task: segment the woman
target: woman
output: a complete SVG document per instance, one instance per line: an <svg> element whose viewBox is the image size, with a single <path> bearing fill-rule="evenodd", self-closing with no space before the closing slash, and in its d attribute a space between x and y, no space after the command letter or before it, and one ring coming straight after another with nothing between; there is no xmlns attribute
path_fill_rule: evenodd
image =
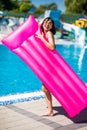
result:
<svg viewBox="0 0 87 130"><path fill-rule="evenodd" d="M41 34L36 34L38 35L38 39L39 37L43 42L47 48L49 48L52 52L55 48L54 36L53 35L55 34L56 30L55 31L54 21L49 17L48 17L44 19L41 25L41 28L43 33ZM42 87L42 91L45 93L46 101L48 108L48 113L44 115L47 116L53 116L54 115L52 105L52 97L49 91L43 83Z"/></svg>

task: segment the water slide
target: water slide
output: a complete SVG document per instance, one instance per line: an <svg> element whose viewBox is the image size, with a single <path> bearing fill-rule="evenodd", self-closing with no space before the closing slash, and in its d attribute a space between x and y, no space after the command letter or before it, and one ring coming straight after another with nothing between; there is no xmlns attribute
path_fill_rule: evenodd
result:
<svg viewBox="0 0 87 130"><path fill-rule="evenodd" d="M82 29L72 24L67 23L63 22L62 21L63 26L63 29L72 33L75 35L75 40L80 42L81 44L81 42L85 42L85 31Z"/></svg>
<svg viewBox="0 0 87 130"><path fill-rule="evenodd" d="M61 15L61 11L59 10L47 10L46 12L45 10L44 17L44 18L49 17L51 17L54 21L55 26L56 28L60 28L60 27L64 29L66 31L68 31L74 34L75 36L75 40L78 42L80 42L80 44L85 44L85 37L86 35L84 30L74 25L68 23L62 22L60 20Z"/></svg>

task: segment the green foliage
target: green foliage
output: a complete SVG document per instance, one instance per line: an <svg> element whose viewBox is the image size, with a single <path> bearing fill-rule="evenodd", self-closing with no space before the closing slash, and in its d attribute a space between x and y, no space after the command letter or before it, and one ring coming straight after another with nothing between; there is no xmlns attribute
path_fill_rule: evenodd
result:
<svg viewBox="0 0 87 130"><path fill-rule="evenodd" d="M28 3L24 3L20 5L19 10L21 12L28 12L28 11L32 6L32 5Z"/></svg>
<svg viewBox="0 0 87 130"><path fill-rule="evenodd" d="M55 4L57 3L52 3L48 5L48 9L53 10L54 10L58 9L57 5Z"/></svg>
<svg viewBox="0 0 87 130"><path fill-rule="evenodd" d="M56 10L58 8L56 4L55 3L51 3L51 4L44 5L40 5L39 7L35 9L35 14L42 14L47 10Z"/></svg>
<svg viewBox="0 0 87 130"><path fill-rule="evenodd" d="M41 5L38 7L34 7L36 6L31 3L33 1L31 0L19 0L21 1L17 0L0 0L0 7L4 7L2 8L0 8L2 10L7 10L7 13L9 11L8 15L12 15L11 16L15 14L16 17L18 11L18 13L25 13L30 14L29 10L33 7L35 10L33 14L36 16L38 16L42 14L47 10L53 10L51 9L55 10L59 8L57 7L56 3L53 3Z"/></svg>
<svg viewBox="0 0 87 130"><path fill-rule="evenodd" d="M15 8L16 6L17 8L17 5L14 1L8 0L0 0L0 10L11 10Z"/></svg>
<svg viewBox="0 0 87 130"><path fill-rule="evenodd" d="M82 1L78 0L66 0L64 1L66 8L66 13L70 13L81 14L87 14L87 0L80 0Z"/></svg>
<svg viewBox="0 0 87 130"><path fill-rule="evenodd" d="M42 9L40 8L36 8L34 14L43 14L44 13L44 9L42 7Z"/></svg>
<svg viewBox="0 0 87 130"><path fill-rule="evenodd" d="M52 10L52 9L56 10L57 9L57 5L55 3L51 3L51 4L44 5L40 5L38 8L46 10Z"/></svg>

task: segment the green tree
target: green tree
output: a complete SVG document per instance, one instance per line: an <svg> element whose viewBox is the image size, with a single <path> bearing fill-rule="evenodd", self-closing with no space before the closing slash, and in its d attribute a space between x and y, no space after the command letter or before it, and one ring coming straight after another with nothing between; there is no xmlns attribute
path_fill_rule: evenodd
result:
<svg viewBox="0 0 87 130"><path fill-rule="evenodd" d="M48 5L48 9L53 10L54 10L58 9L57 5L55 4L57 3L52 3Z"/></svg>
<svg viewBox="0 0 87 130"><path fill-rule="evenodd" d="M58 9L57 5L55 3L51 3L49 4L41 5L37 8L35 10L35 15L37 13L38 14L42 14L47 10L54 10Z"/></svg>
<svg viewBox="0 0 87 130"><path fill-rule="evenodd" d="M17 7L17 5L14 1L10 0L0 0L0 10L12 10L12 9Z"/></svg>
<svg viewBox="0 0 87 130"><path fill-rule="evenodd" d="M31 0L15 0L19 2L18 3L22 4L23 3L31 3Z"/></svg>
<svg viewBox="0 0 87 130"><path fill-rule="evenodd" d="M28 11L32 6L32 5L28 3L24 3L20 5L19 10L21 12L28 12Z"/></svg>
<svg viewBox="0 0 87 130"><path fill-rule="evenodd" d="M66 8L66 13L70 13L83 14L87 14L87 0L80 0L82 1L76 0L66 0L64 1Z"/></svg>
<svg viewBox="0 0 87 130"><path fill-rule="evenodd" d="M36 9L34 8L36 8L31 2L31 0L20 0L19 5L19 12L25 12L26 13L27 12L32 8Z"/></svg>

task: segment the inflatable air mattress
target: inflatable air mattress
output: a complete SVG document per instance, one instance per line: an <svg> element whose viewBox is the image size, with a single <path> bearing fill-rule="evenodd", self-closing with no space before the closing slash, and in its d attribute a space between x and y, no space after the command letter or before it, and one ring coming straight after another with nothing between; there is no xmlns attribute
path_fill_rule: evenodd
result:
<svg viewBox="0 0 87 130"><path fill-rule="evenodd" d="M52 51L48 49L40 39L36 36L38 31L41 33L40 26L39 28L38 24L35 19L34 16L31 15L25 22L13 32L3 39L2 42L4 44L9 48L11 49L11 51L15 53L26 63L44 84L58 101L69 115L69 117L73 117L80 113L80 111L84 109L87 105L87 87L71 68L58 52L56 50Z"/></svg>

